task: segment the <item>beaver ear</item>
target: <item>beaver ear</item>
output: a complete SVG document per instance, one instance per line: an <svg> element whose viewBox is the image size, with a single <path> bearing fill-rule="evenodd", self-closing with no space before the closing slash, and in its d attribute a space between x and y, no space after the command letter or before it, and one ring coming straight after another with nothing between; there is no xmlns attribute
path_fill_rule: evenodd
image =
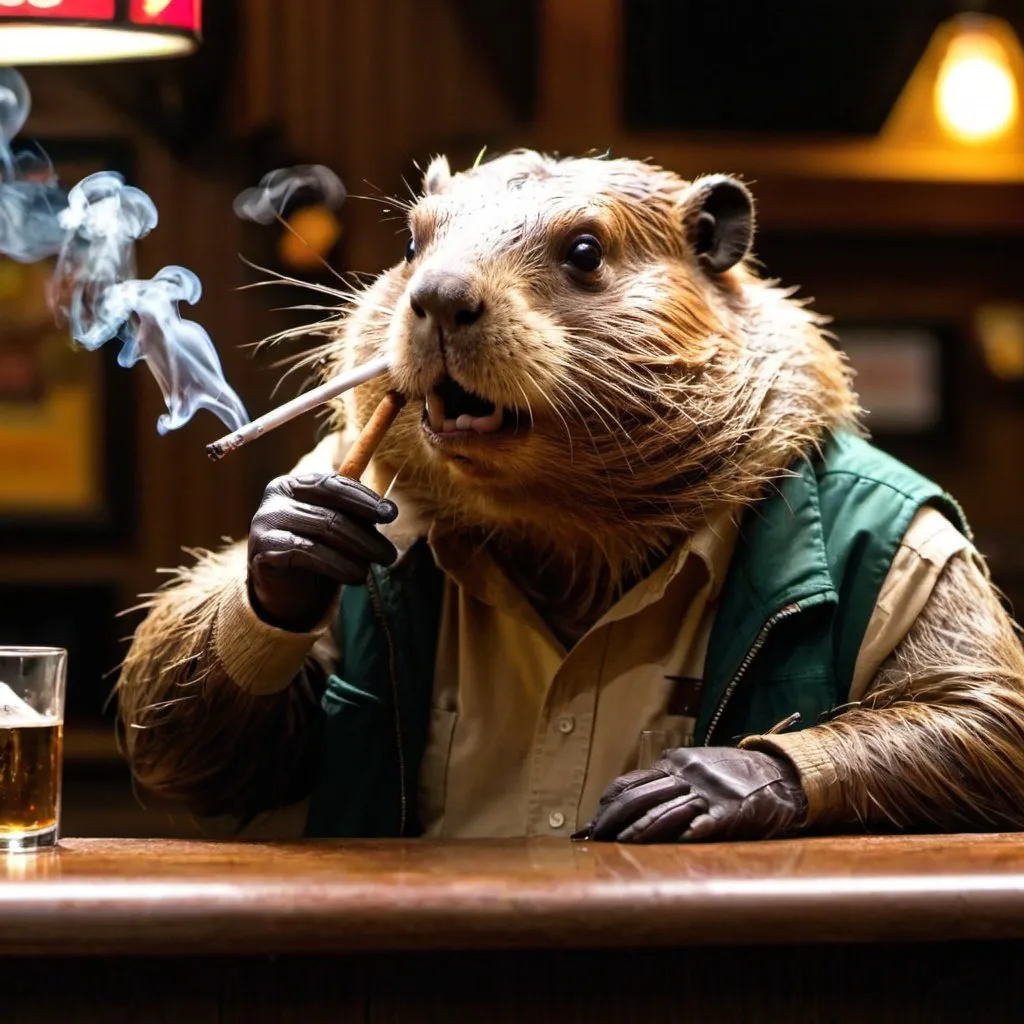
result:
<svg viewBox="0 0 1024 1024"><path fill-rule="evenodd" d="M754 228L753 198L747 188L736 179L723 175L717 175L698 179L684 199L684 221L689 239L700 262L713 273L721 273L729 269L745 257L750 250Z"/></svg>
<svg viewBox="0 0 1024 1024"><path fill-rule="evenodd" d="M450 168L447 158L440 154L431 161L424 176L424 188L426 194L435 194L442 191L450 180L451 176Z"/></svg>

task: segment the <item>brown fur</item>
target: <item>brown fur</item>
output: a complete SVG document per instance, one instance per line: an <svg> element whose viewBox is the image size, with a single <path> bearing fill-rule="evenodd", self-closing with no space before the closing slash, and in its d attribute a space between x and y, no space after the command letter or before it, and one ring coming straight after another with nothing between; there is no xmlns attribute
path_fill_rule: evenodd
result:
<svg viewBox="0 0 1024 1024"><path fill-rule="evenodd" d="M333 338L308 361L327 359L326 375L385 351L393 357L393 381L411 401L377 455L381 480L399 476L401 490L432 522L474 532L511 571L519 584L560 632L571 639L596 618L628 582L644 573L687 533L724 509L738 513L833 429L856 429L857 405L842 358L822 335L818 318L744 264L715 277L699 266L688 240L696 186L651 165L625 160L553 160L531 153L515 153L454 177L441 159L428 169L426 194L408 209L417 259L390 269L354 297ZM871 698L817 730L840 764L852 816L866 823L1019 823L1024 781L1014 761L1022 747L1024 655L987 582L953 563L911 634L879 675ZM121 703L134 770L144 785L197 806L248 809L269 806L302 785L314 704L305 683L276 698L247 698L224 675L210 651L209 628L221 588L245 569L239 548L223 556L206 556L154 600L121 675ZM423 441L418 419L424 392L443 371L437 340L418 331L406 294L416 274L429 266L461 269L475 279L489 314L444 352L448 367L466 387L516 408L533 430L465 464L445 458ZM600 234L608 258L596 287L583 291L559 267L560 248L582 228ZM335 425L364 423L386 384L357 388L336 411ZM283 758L280 782L238 765Z"/></svg>
<svg viewBox="0 0 1024 1024"><path fill-rule="evenodd" d="M183 805L202 817L226 815L245 823L259 812L284 806L304 796L312 782L317 717L317 689L323 682L311 658L290 688L271 696L252 696L233 684L212 652L212 628L219 596L228 582L245 573L245 543L230 546L219 553L200 553L194 566L178 569L165 589L147 599L149 614L138 630L123 665L118 687L121 739L136 778L156 799Z"/></svg>
<svg viewBox="0 0 1024 1024"><path fill-rule="evenodd" d="M959 555L948 562L926 606L902 642L879 671L869 697L816 730L839 769L844 798L831 820L874 828L1024 828L1024 650L983 569L973 556Z"/></svg>

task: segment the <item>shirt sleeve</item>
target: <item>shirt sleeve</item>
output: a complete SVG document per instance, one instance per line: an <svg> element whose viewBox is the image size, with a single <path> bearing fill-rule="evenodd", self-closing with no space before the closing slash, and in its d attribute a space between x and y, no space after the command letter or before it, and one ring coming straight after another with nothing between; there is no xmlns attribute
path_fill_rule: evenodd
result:
<svg viewBox="0 0 1024 1024"><path fill-rule="evenodd" d="M880 667L906 635L928 601L940 574L951 557L965 551L974 552L971 543L943 513L932 507L920 509L906 531L883 583L859 651L848 697L849 702L861 701L868 693Z"/></svg>

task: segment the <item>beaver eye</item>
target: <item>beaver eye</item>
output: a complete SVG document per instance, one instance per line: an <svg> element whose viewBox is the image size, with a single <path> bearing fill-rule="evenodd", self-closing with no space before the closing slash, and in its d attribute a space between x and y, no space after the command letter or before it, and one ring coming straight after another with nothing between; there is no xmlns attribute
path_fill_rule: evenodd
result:
<svg viewBox="0 0 1024 1024"><path fill-rule="evenodd" d="M565 261L577 270L588 273L594 272L601 266L603 259L603 251L599 241L591 235L581 235L572 242Z"/></svg>
<svg viewBox="0 0 1024 1024"><path fill-rule="evenodd" d="M411 236L408 241L405 253L405 258L407 262L412 262L416 254L416 248L414 239Z"/></svg>

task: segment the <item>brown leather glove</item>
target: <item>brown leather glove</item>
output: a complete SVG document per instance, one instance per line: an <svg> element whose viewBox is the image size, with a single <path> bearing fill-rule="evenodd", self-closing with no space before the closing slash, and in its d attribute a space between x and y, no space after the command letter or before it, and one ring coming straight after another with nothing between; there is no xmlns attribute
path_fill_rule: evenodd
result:
<svg viewBox="0 0 1024 1024"><path fill-rule="evenodd" d="M312 473L277 478L269 484L250 528L248 544L249 591L254 609L266 622L284 629L300 632L313 628L327 611L340 586L365 584L370 564L392 565L397 554L393 544L377 531L377 525L395 520L398 511L395 505L354 480L331 473Z"/></svg>
<svg viewBox="0 0 1024 1024"><path fill-rule="evenodd" d="M795 768L785 759L759 752L726 747L699 747L670 750L651 769L632 772L616 780L603 795L593 822L572 838L642 843L776 838L797 832L806 817L807 802Z"/></svg>

